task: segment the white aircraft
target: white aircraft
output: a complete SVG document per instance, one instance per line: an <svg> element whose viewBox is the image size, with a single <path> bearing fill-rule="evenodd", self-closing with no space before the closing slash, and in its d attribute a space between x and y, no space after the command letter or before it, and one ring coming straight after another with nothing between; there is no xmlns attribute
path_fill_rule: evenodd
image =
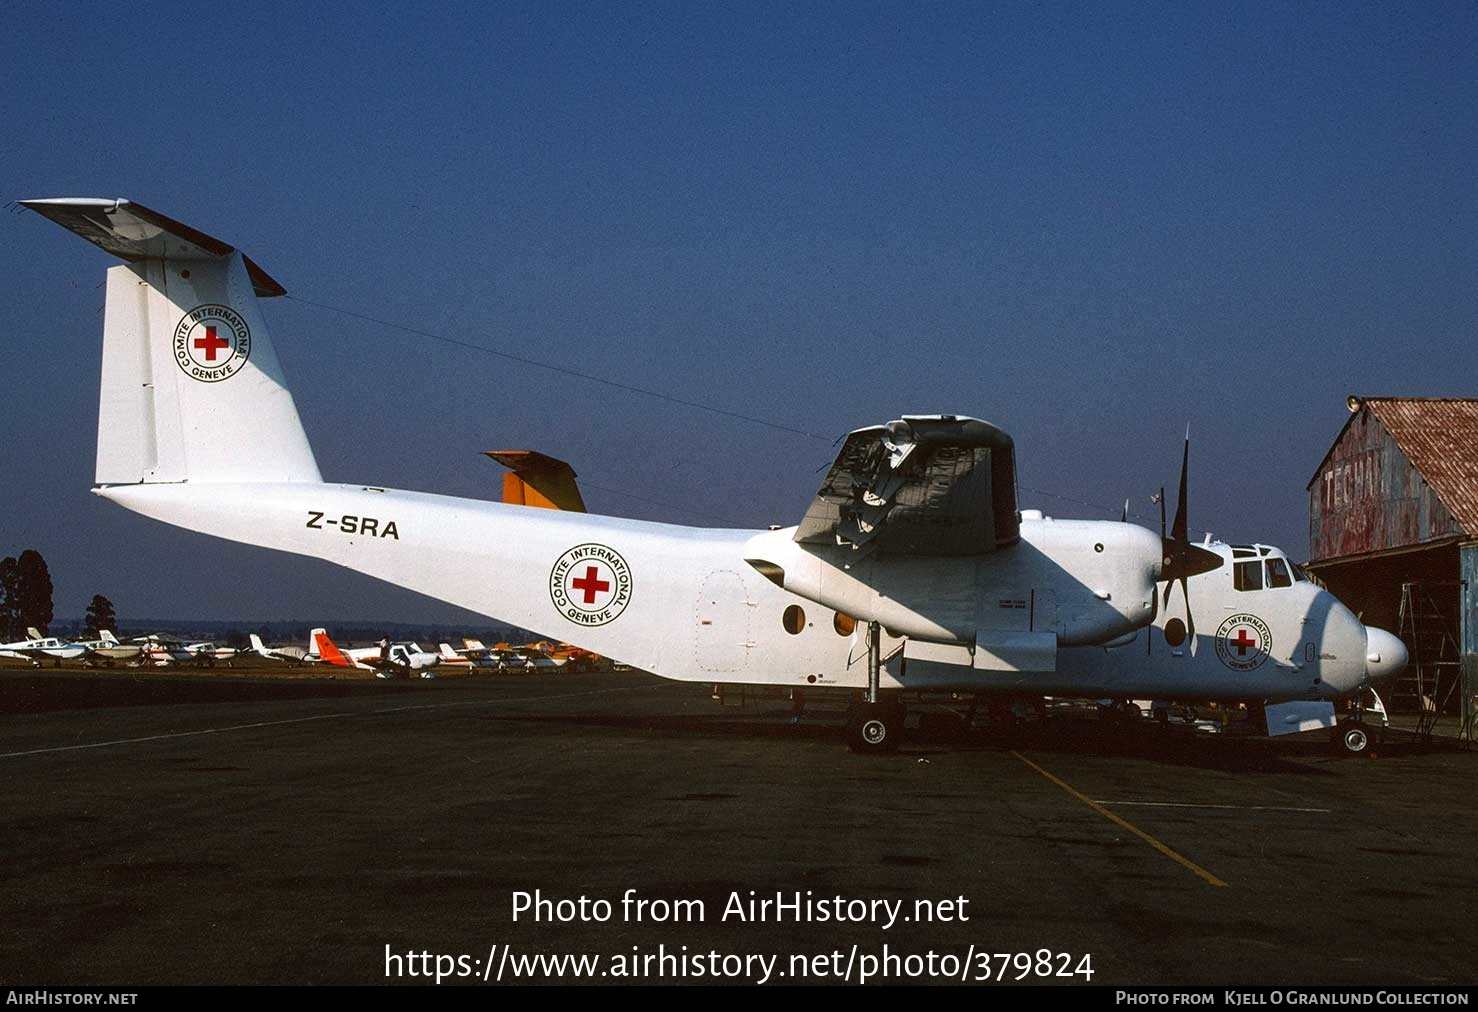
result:
<svg viewBox="0 0 1478 1012"><path fill-rule="evenodd" d="M68 642L55 637L42 636L38 629L31 627L27 629L28 639L0 645L0 657L28 660L36 667L41 667L43 660L50 659L58 666L62 660L74 660L85 656L88 650L83 644Z"/></svg>
<svg viewBox="0 0 1478 1012"><path fill-rule="evenodd" d="M266 646L258 634L252 633L249 637L253 652L263 658L297 664L317 663L319 659L312 645L311 635L308 649L297 646L288 646L272 648Z"/></svg>
<svg viewBox="0 0 1478 1012"><path fill-rule="evenodd" d="M232 662L243 651L237 648L219 645L212 641L206 641L187 644L184 648L198 664L212 665L220 661L225 661L229 667Z"/></svg>
<svg viewBox="0 0 1478 1012"><path fill-rule="evenodd" d="M479 658L475 657L469 652L456 650L448 643L443 642L438 645L438 664L448 668L469 671L481 666L488 666L479 664Z"/></svg>
<svg viewBox="0 0 1478 1012"><path fill-rule="evenodd" d="M476 639L463 638L463 648L454 648L454 654L466 658L474 669L496 669L500 666L501 656L499 652L484 645L481 641ZM446 656L447 644L443 644L442 655Z"/></svg>
<svg viewBox="0 0 1478 1012"><path fill-rule="evenodd" d="M1061 650L1055 685L1034 682L1030 690L1057 695L1068 685L1079 695L1227 703L1275 701L1267 710L1267 731L1273 736L1331 726L1328 697L1351 698L1342 681L1331 689L1325 680L1344 657L1361 656L1368 676L1355 687L1370 689L1376 706L1384 710L1374 685L1395 675L1407 662L1407 649L1400 639L1383 630L1350 624L1339 601L1312 581L1281 549L1264 544L1232 545L1208 540L1201 546L1223 559L1220 567L1190 577L1187 584L1201 614L1216 622L1215 633L1196 635L1180 615L1163 609L1150 624L1124 640L1097 647ZM1339 729L1337 740L1348 752L1364 752L1370 744L1368 730L1353 722Z"/></svg>
<svg viewBox="0 0 1478 1012"><path fill-rule="evenodd" d="M338 648L323 629L314 629L312 637L320 662L339 667L352 667L374 671L379 678L410 677L418 675L423 678L435 677L431 669L444 661L440 654L422 650L415 642L393 642L383 638L377 646L348 649Z"/></svg>
<svg viewBox="0 0 1478 1012"><path fill-rule="evenodd" d="M90 666L102 665L110 667L120 661L136 663L145 650L141 644L123 644L118 641L114 633L108 629L99 630L99 639L91 641L85 641L80 644L87 649L84 662Z"/></svg>
<svg viewBox="0 0 1478 1012"><path fill-rule="evenodd" d="M1175 527L1168 538L1124 522L1057 520L1017 512L1013 440L990 423L954 415L914 416L852 432L798 527L763 532L696 528L323 481L272 343L259 300L286 290L236 248L133 202L110 199L66 198L21 202L127 262L108 270L95 493L136 512L198 532L324 559L674 680L849 688L863 693L848 723L848 745L861 752L896 748L906 712L896 694L919 689L1204 698L1250 684L1246 673L1225 666L1210 685L1200 667L1177 679L1120 680L1107 692L1101 672L1070 670L1069 648L1126 646L1168 606L1171 583L1182 584L1187 638L1207 653L1256 630L1218 617L1199 638L1190 614L1189 580L1227 561L1187 540L1184 461ZM1352 695L1394 663L1393 637L1367 628L1336 599L1314 586L1285 597L1299 668L1256 682L1269 701L1311 704L1333 725L1333 701Z"/></svg>
<svg viewBox="0 0 1478 1012"><path fill-rule="evenodd" d="M166 667L194 662L198 660L195 654L182 643L157 634L150 634L144 636L134 637L130 642L139 646L142 654L142 662L156 667Z"/></svg>

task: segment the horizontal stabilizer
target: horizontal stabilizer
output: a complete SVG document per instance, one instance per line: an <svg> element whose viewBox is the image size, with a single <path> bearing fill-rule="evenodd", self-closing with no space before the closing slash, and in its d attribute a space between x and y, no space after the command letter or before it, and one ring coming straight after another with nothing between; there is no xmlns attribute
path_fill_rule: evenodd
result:
<svg viewBox="0 0 1478 1012"><path fill-rule="evenodd" d="M237 250L233 246L142 205L123 199L87 198L52 198L19 202L121 259L131 262L149 259L184 261L222 260ZM242 256L256 296L271 297L285 295L286 289L249 258Z"/></svg>

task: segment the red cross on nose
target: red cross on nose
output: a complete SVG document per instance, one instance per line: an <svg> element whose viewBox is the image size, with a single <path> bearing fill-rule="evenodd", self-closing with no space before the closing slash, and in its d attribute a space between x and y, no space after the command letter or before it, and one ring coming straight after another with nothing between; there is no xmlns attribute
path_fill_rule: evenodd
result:
<svg viewBox="0 0 1478 1012"><path fill-rule="evenodd" d="M196 348L206 351L206 360L212 362L216 361L216 351L229 347L230 342L217 336L216 326L207 325L205 338L196 338L193 343Z"/></svg>
<svg viewBox="0 0 1478 1012"><path fill-rule="evenodd" d="M571 586L575 589L583 592L583 604L594 604L598 592L607 592L610 588L610 582L598 579L598 568L593 565L587 567L584 577L571 580Z"/></svg>
<svg viewBox="0 0 1478 1012"><path fill-rule="evenodd" d="M1238 657L1245 657L1246 653L1248 649L1257 646L1257 640L1248 636L1247 628L1239 628L1236 639L1231 642L1238 648Z"/></svg>

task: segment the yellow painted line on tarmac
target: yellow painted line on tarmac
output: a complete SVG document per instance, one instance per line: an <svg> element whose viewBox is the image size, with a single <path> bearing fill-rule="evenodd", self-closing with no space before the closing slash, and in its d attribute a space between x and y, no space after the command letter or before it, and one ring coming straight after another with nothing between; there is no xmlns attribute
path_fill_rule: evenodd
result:
<svg viewBox="0 0 1478 1012"><path fill-rule="evenodd" d="M1011 755L1072 796L1105 818L1141 839L1162 854L1195 874L1211 886L1218 887L1229 887L1228 883L1187 858L1157 839L1078 791L1061 779L1012 749Z"/></svg>

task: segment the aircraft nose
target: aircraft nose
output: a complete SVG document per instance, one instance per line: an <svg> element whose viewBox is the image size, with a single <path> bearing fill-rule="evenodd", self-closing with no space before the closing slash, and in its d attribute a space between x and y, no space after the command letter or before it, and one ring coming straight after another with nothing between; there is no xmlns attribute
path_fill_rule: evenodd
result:
<svg viewBox="0 0 1478 1012"><path fill-rule="evenodd" d="M1408 652L1404 643L1396 636L1384 630L1374 627L1366 627L1366 669L1368 680L1375 682L1391 677L1405 667L1408 659Z"/></svg>

